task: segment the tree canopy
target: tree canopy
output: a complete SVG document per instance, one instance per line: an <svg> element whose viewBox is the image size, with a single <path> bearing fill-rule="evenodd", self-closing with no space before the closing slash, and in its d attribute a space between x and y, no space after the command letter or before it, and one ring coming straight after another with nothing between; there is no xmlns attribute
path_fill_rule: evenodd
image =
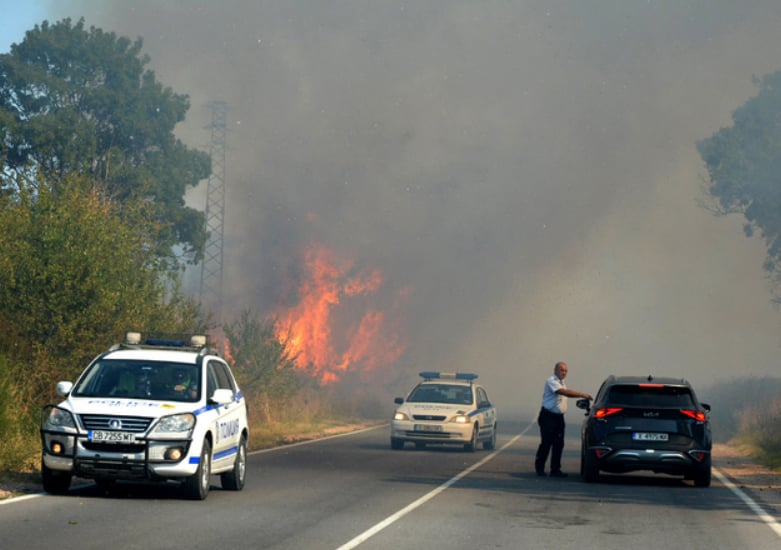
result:
<svg viewBox="0 0 781 550"><path fill-rule="evenodd" d="M710 137L696 144L710 176L708 191L717 202L715 209L718 214L738 213L745 217L744 230L748 237L758 232L764 238L767 248L767 255L764 267L771 274L776 284L776 295L781 282L781 71L754 80L760 92L732 113L733 126L720 129Z"/></svg>
<svg viewBox="0 0 781 550"><path fill-rule="evenodd" d="M145 212L134 213L132 226L119 216L119 203L109 199L90 181L71 177L58 181L56 192L45 182L39 180L34 193L24 190L14 196L0 199L0 354L14 359L14 367L30 396L39 396L51 391L58 377L75 377L103 346L119 340L128 329L166 332L184 332L199 327L197 307L177 292L170 282L170 272L157 261L152 245L136 229Z"/></svg>
<svg viewBox="0 0 781 550"><path fill-rule="evenodd" d="M150 58L142 53L142 39L132 40L92 27L86 30L83 18L73 25L69 18L53 24L45 21L27 32L22 43L12 45L10 53L0 55L0 191L8 195L22 191L26 181L38 181L32 174L39 173L52 183L71 175L82 175L100 183L107 194L121 203L143 201L150 203L157 221L154 241L158 255L178 265L173 251L180 248L189 261L199 261L202 256L206 233L203 213L185 205L184 196L187 189L208 177L211 169L209 154L186 147L174 134L174 127L184 119L189 106L189 97L174 92L157 81L154 72L146 68Z"/></svg>

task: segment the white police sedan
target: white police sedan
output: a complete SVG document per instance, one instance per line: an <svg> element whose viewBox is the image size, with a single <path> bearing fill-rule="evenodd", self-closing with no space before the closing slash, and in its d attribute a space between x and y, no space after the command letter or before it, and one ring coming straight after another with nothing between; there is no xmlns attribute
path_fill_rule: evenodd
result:
<svg viewBox="0 0 781 550"><path fill-rule="evenodd" d="M419 374L424 379L412 389L406 398L398 397L394 400L397 405L391 424L390 444L392 449L402 449L406 442L413 442L417 448L423 448L428 444L460 444L468 451L475 451L479 444L488 451L496 446L497 413L484 388L475 382L478 376L472 373L451 373L426 371Z"/></svg>

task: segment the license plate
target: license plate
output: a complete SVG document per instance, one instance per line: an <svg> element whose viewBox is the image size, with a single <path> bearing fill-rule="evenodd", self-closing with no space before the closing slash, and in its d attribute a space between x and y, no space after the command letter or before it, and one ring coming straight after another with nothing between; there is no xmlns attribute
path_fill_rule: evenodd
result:
<svg viewBox="0 0 781 550"><path fill-rule="evenodd" d="M668 441L670 436L666 433L651 433L637 432L633 434L633 440L642 441Z"/></svg>
<svg viewBox="0 0 781 550"><path fill-rule="evenodd" d="M442 432L442 426L436 425L414 424L414 431L429 432Z"/></svg>
<svg viewBox="0 0 781 550"><path fill-rule="evenodd" d="M97 430L91 430L88 435L88 439L93 442L110 443L133 443L135 440L135 434L128 432L107 431Z"/></svg>

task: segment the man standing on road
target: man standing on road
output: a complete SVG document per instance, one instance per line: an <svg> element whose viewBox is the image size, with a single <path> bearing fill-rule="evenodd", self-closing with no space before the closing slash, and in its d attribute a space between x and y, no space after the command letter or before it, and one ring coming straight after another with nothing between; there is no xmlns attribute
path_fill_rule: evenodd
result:
<svg viewBox="0 0 781 550"><path fill-rule="evenodd" d="M564 477L568 475L561 470L561 460L564 444L564 437L565 427L564 414L567 409L567 398L571 397L576 398L592 399L591 395L567 389L564 383L568 370L566 362L559 362L555 364L553 376L547 379L544 388L541 408L538 417L538 424L540 428L541 442L538 448L535 459L535 468L538 476L545 476L545 466L549 453L551 454L550 471L550 477Z"/></svg>

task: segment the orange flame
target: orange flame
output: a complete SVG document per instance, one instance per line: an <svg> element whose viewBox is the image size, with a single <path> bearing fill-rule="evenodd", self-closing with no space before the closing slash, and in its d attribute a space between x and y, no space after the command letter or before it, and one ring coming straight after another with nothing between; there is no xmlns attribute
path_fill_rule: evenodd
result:
<svg viewBox="0 0 781 550"><path fill-rule="evenodd" d="M310 245L304 252L304 273L298 285L298 304L277 314L276 336L288 346L289 351L296 356L296 366L309 371L325 385L338 382L348 372L369 372L391 364L403 353L405 346L389 327L388 315L371 307L373 299L383 284L383 273L378 269L355 273L353 262L338 258L332 250L324 246Z"/></svg>

